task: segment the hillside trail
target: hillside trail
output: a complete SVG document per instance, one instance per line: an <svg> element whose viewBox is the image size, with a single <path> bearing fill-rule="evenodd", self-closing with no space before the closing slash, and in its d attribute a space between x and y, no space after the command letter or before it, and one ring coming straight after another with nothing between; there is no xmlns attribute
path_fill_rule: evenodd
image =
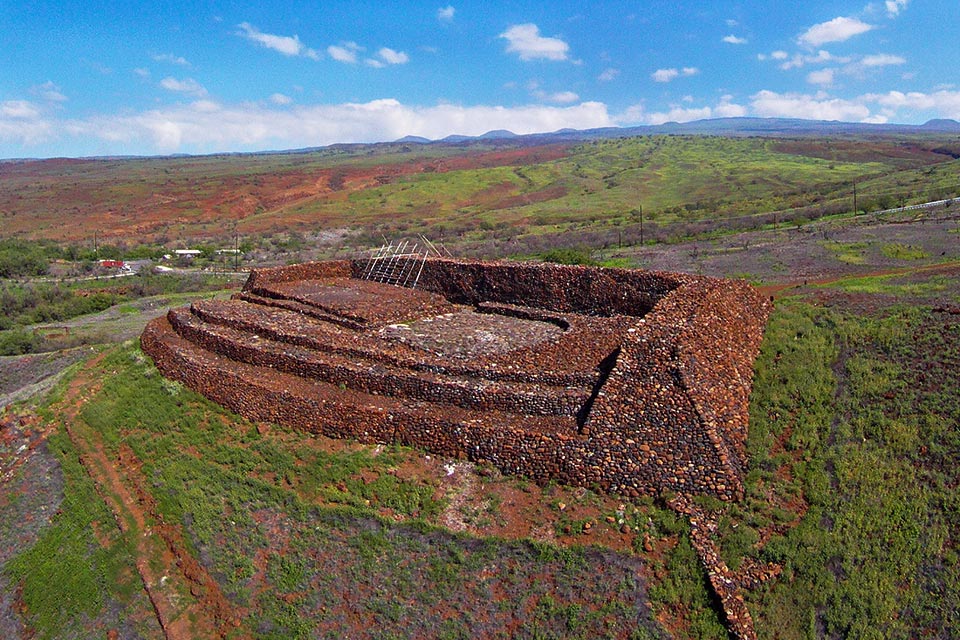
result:
<svg viewBox="0 0 960 640"><path fill-rule="evenodd" d="M53 408L78 452L81 464L94 483L98 494L112 511L118 529L135 543L135 564L166 640L177 640L202 637L246 637L235 633L241 617L232 607L212 577L188 551L180 526L165 522L152 495L147 491L140 469L142 464L128 446L121 444L117 453L110 457L101 433L87 425L80 415L84 405L98 394L102 385L96 374L107 352L92 359L70 382L63 397Z"/></svg>
<svg viewBox="0 0 960 640"><path fill-rule="evenodd" d="M783 292L807 286L821 286L833 284L846 279L909 275L921 273L935 273L940 271L947 272L955 271L960 265L958 260L925 265L878 270L856 274L847 273L834 275L824 278L766 285L762 285L754 287L763 295L777 298L795 294Z"/></svg>

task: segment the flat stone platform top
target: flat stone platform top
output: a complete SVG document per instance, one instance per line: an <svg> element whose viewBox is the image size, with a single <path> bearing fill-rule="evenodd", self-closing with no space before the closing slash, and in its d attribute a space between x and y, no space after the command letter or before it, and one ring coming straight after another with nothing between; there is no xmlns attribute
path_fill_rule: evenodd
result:
<svg viewBox="0 0 960 640"><path fill-rule="evenodd" d="M441 295L425 291L405 288L374 282L349 278L328 278L270 284L262 287L262 293L281 299L296 300L333 314L372 326L410 321L429 315L437 315L454 311L453 305Z"/></svg>
<svg viewBox="0 0 960 640"><path fill-rule="evenodd" d="M370 260L319 262L255 271L232 301L201 301L149 323L140 342L162 372L250 419L281 422L300 429L369 442L410 444L443 455L489 461L506 472L635 495L672 491L683 494L709 494L728 501L741 498L751 380L769 305L748 283L661 272L504 262L496 263L432 259L425 261L416 290L364 281Z"/></svg>
<svg viewBox="0 0 960 640"><path fill-rule="evenodd" d="M459 307L456 311L436 316L423 317L407 323L387 325L379 330L379 335L386 339L452 358L470 359L487 356L507 354L520 349L528 349L544 342L559 340L566 329L546 321L532 320L488 312L482 313L468 307Z"/></svg>

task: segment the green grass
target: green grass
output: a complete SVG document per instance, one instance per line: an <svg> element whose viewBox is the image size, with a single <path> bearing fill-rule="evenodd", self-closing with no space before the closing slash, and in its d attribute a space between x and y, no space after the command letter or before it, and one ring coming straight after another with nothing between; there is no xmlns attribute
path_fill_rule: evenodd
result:
<svg viewBox="0 0 960 640"><path fill-rule="evenodd" d="M944 297L952 297L955 302L960 302L960 298L956 295L950 296L949 292L953 284L952 277L943 275L932 275L922 280L916 280L904 282L905 276L893 274L844 278L828 284L818 286L829 288L834 288L853 293L886 295L891 296L905 296L921 298L940 299Z"/></svg>
<svg viewBox="0 0 960 640"><path fill-rule="evenodd" d="M29 327L36 324L59 323L105 311L116 305L118 314L129 318L142 313L134 302L148 297L165 296L164 302L171 304L190 298L196 298L198 293L214 293L237 286L236 280L214 275L185 276L144 273L126 278L99 280L82 280L62 283L0 280L0 355L15 355L34 352L46 346L43 333ZM67 348L78 344L110 341L106 333L113 328L109 322L102 322L90 327L75 329L58 341L53 339L53 348Z"/></svg>
<svg viewBox="0 0 960 640"><path fill-rule="evenodd" d="M466 637L483 625L511 625L520 637L660 637L661 632L638 603L649 597L655 611L683 617L685 638L727 638L719 610L690 542L687 522L648 499L628 504L627 525L638 528L637 553L644 556L643 533L661 545L663 555L649 560L649 570L661 576L647 592L635 582L640 559L609 552L452 535L428 524L443 508L435 478L407 478L396 470L419 455L401 447L319 446L310 436L275 427L267 435L178 384L163 379L132 343L112 350L95 374L104 385L82 410L81 419L100 434L110 454L123 443L131 446L166 519L182 524L190 549L205 563L234 603L250 612L241 629L258 637L335 636L357 616L370 621L375 637L406 637L430 628L439 637ZM724 559L735 569L747 558L781 564L783 575L747 595L760 638L953 636L960 634L960 558L956 552L960 518L956 456L960 448L960 328L950 316L905 303L863 317L790 298L780 300L766 330L754 380L745 500L727 507L717 534ZM7 575L22 583L38 634L56 637L65 626L99 615L110 606L131 607L128 542L98 548L90 523L113 517L93 492L65 437L50 441L64 466L70 500L38 543L7 565ZM941 298L951 284L944 275L845 278L832 286L868 294ZM583 530L584 518L559 519L560 533ZM781 528L760 548L759 535L775 527ZM62 552L62 567L49 560Z"/></svg>
<svg viewBox="0 0 960 640"><path fill-rule="evenodd" d="M948 457L960 435L948 426L960 423L960 403L953 392L959 382L955 368L945 364L960 359L960 337L955 324L946 336L922 310L907 308L880 319L867 319L809 307L789 300L772 317L759 362L753 397L747 500L732 511L739 520L753 527L763 526L777 517L768 495L802 496L809 508L799 525L772 539L759 553L759 558L783 564L785 576L751 596L761 637L810 638L821 632L838 637L912 637L922 629L935 628L942 633L957 633L960 608L960 591L960 567L951 543L960 524L960 503L951 487L958 477ZM730 553L758 554L746 540L732 540L727 528L723 547ZM770 455L775 441L786 434L784 454ZM931 393L928 372L937 370L939 390ZM791 470L787 477L775 472L784 465Z"/></svg>
<svg viewBox="0 0 960 640"><path fill-rule="evenodd" d="M21 584L23 602L30 613L29 622L40 638L59 638L68 633L82 633L91 620L100 617L106 607L132 615L140 608L150 605L139 595L140 579L135 570L132 541L118 531L113 521L113 515L97 494L94 485L81 466L69 438L62 434L55 434L48 441L49 450L59 459L65 480L65 495L50 527L46 528L33 546L12 558L2 569L12 582Z"/></svg>
<svg viewBox="0 0 960 640"><path fill-rule="evenodd" d="M881 251L884 256L892 259L908 261L912 261L924 259L929 257L929 253L918 247L910 246L899 243L891 243L882 245Z"/></svg>
<svg viewBox="0 0 960 640"><path fill-rule="evenodd" d="M375 623L373 637L411 637L426 628L441 630L440 637L467 637L473 628L502 628L516 621L519 636L565 638L663 637L644 605L645 587L636 579L640 561L613 553L456 536L426 524L445 504L436 497L436 479L403 479L394 471L416 453L402 447L314 446L312 436L275 427L267 435L182 386L162 378L135 345L128 344L112 349L93 374L103 385L81 410L79 419L102 439L107 457L112 459L123 443L144 463L141 470L165 520L182 524L188 545L217 579L229 599L248 612L241 629L263 638L341 636L353 622L344 607L344 597L354 598L359 611ZM77 538L77 552L65 548L64 562L28 577L29 568L51 557L50 546L64 544L60 538L45 539L18 557L11 576L28 582L24 597L43 582L43 598L30 596L31 619L53 633L79 615L102 616L108 598L121 597L101 592L130 561L127 546L111 547L118 558L82 555L90 546L89 534ZM90 520L111 517L95 494L73 503L93 512L71 526L74 531ZM67 474L71 491L93 489L78 465ZM60 600L82 607L64 616ZM71 579L62 581L51 571L71 571ZM404 524L396 524L388 514L402 515ZM64 465L77 464L64 452Z"/></svg>
<svg viewBox="0 0 960 640"><path fill-rule="evenodd" d="M824 241L820 244L832 252L836 259L843 263L859 265L867 264L868 258L868 251L871 247L870 243L866 242L846 242L848 243Z"/></svg>

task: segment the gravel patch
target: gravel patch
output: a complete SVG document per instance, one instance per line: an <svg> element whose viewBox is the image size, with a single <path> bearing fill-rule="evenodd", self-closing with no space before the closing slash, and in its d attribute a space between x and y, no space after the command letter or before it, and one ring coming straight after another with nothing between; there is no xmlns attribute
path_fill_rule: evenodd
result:
<svg viewBox="0 0 960 640"><path fill-rule="evenodd" d="M560 338L564 330L554 324L488 313L478 313L468 308L456 312L420 319L410 323L388 325L380 330L380 335L386 339L403 343L409 346L441 354L448 357L471 358L502 354Z"/></svg>

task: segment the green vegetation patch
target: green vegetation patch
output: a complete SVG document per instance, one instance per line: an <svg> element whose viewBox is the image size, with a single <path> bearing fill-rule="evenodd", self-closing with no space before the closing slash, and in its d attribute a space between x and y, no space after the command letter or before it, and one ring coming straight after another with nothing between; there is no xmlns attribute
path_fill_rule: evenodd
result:
<svg viewBox="0 0 960 640"><path fill-rule="evenodd" d="M915 307L868 319L786 301L771 319L757 368L751 412L750 459L746 501L732 509L737 521L757 529L804 514L800 520L753 554L784 566L784 576L750 596L761 638L809 638L818 636L876 638L917 636L926 628L949 634L960 632L960 567L954 547L960 524L960 501L952 488L960 477L950 457L960 443L960 404L954 391L960 384L960 328L954 323ZM731 539L732 528L720 532L728 553L750 552L750 540Z"/></svg>
<svg viewBox="0 0 960 640"><path fill-rule="evenodd" d="M892 274L844 278L831 283L817 286L827 288L834 288L853 293L885 295L890 296L905 296L919 298L927 298L939 300L945 297L951 298L956 302L960 302L960 294L950 292L956 289L955 279L946 275L935 275L919 280L904 275Z"/></svg>
<svg viewBox="0 0 960 640"><path fill-rule="evenodd" d="M136 628L134 621L143 618L142 613L150 611L150 605L141 590L142 584L136 570L132 541L118 530L110 510L97 494L93 483L80 464L76 451L66 434L54 434L46 444L59 461L64 475L64 496L50 526L44 529L35 543L11 559L3 568L5 576L20 587L28 622L40 638L93 637L101 633L103 624L115 625L125 619L124 627Z"/></svg>
<svg viewBox="0 0 960 640"><path fill-rule="evenodd" d="M269 434L176 383L165 380L133 344L113 350L96 369L103 386L83 408L79 417L102 437L108 453L124 444L132 448L165 520L182 524L190 548L218 581L228 598L247 614L241 628L258 638L339 637L353 633L373 633L372 637L413 637L429 629L439 637L467 637L479 632L492 637L615 638L663 638L647 607L640 560L629 555L459 536L429 526L424 518L436 516L445 504L437 498L437 478L408 478L397 470L421 455L401 447L367 447L323 439L271 425Z"/></svg>
<svg viewBox="0 0 960 640"><path fill-rule="evenodd" d="M898 260L911 261L924 259L929 257L929 253L918 247L896 243L884 244L881 248L881 252L885 257Z"/></svg>
<svg viewBox="0 0 960 640"><path fill-rule="evenodd" d="M871 244L867 242L845 242L825 241L820 243L833 254L838 261L849 264L862 265L867 263L867 252L871 248Z"/></svg>
<svg viewBox="0 0 960 640"><path fill-rule="evenodd" d="M54 282L0 280L0 355L17 355L35 352L43 346L44 336L28 325L65 322L78 317L102 312L120 303L119 314L127 316L140 315L140 309L132 303L145 297L168 295L171 301L181 299L183 293L210 292L238 286L234 279L216 275L184 276L143 272L134 276L113 279ZM77 343L106 341L93 326L90 341L78 336ZM60 343L59 348L76 345Z"/></svg>

